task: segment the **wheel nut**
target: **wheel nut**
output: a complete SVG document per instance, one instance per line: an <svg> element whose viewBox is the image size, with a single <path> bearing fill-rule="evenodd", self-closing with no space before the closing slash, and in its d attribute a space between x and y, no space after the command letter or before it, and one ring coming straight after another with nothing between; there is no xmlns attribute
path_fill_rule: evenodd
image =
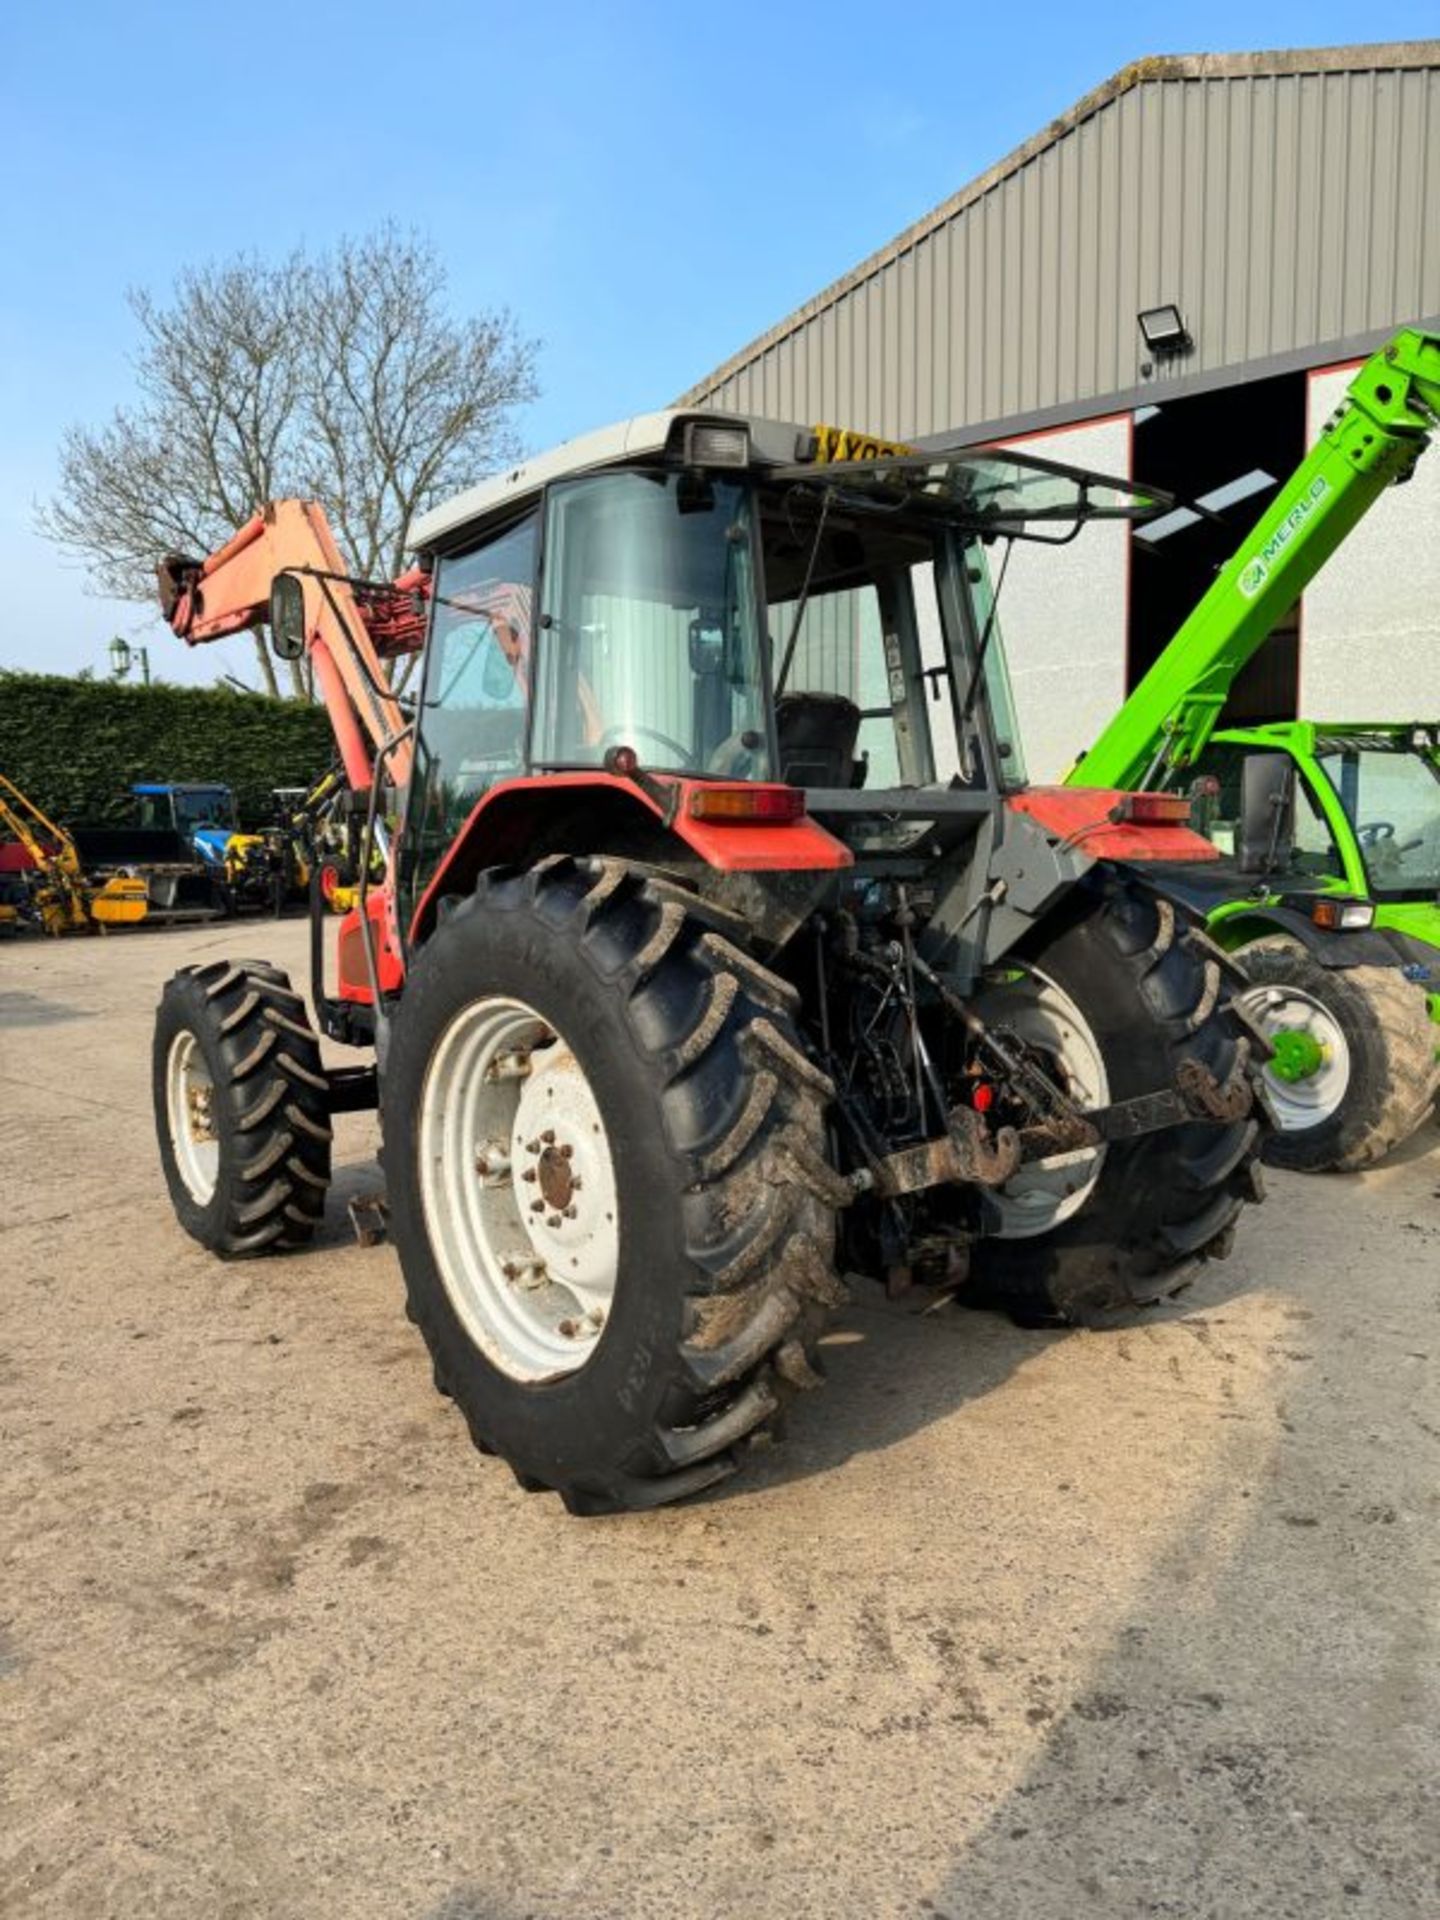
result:
<svg viewBox="0 0 1440 1920"><path fill-rule="evenodd" d="M534 1183L538 1177L535 1168L525 1168L522 1172L522 1178L525 1182Z"/></svg>
<svg viewBox="0 0 1440 1920"><path fill-rule="evenodd" d="M547 1203L542 1197L538 1197L531 1202L531 1211L539 1213L545 1211Z"/></svg>
<svg viewBox="0 0 1440 1920"><path fill-rule="evenodd" d="M564 1209L564 1217L568 1219L573 1219L577 1217L577 1208L572 1204Z"/></svg>
<svg viewBox="0 0 1440 1920"><path fill-rule="evenodd" d="M573 1156L573 1146L569 1144L562 1144L559 1150L562 1156L569 1161Z"/></svg>
<svg viewBox="0 0 1440 1920"><path fill-rule="evenodd" d="M540 1136L541 1141L546 1145L550 1145L554 1143L555 1139L555 1134L553 1129L546 1129Z"/></svg>
<svg viewBox="0 0 1440 1920"><path fill-rule="evenodd" d="M547 1219L546 1225L552 1229L559 1228L562 1222L560 1214L552 1214Z"/></svg>

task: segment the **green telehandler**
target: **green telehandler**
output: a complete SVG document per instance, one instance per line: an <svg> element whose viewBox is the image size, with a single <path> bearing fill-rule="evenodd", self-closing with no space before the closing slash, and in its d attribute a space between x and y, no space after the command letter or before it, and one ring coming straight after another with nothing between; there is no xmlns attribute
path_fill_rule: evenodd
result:
<svg viewBox="0 0 1440 1920"><path fill-rule="evenodd" d="M1066 777L1070 786L1190 790L1197 823L1224 855L1219 863L1170 874L1170 890L1204 914L1212 938L1233 955L1254 984L1243 1004L1275 1048L1264 1077L1277 1126L1266 1157L1296 1170L1356 1169L1372 1164L1412 1134L1430 1112L1440 1085L1440 722L1426 715L1382 723L1309 720L1221 730L1218 725L1236 678L1299 595L1388 486L1408 478L1440 420L1440 337L1405 328L1363 365L1316 443L1101 735Z"/></svg>

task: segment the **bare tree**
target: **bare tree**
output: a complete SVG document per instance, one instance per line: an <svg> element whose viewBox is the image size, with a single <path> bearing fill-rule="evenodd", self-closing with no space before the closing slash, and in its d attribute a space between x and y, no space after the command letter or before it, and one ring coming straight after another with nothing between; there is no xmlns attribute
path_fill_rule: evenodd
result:
<svg viewBox="0 0 1440 1920"><path fill-rule="evenodd" d="M431 244L388 227L314 259L298 252L276 266L248 256L183 272L165 304L140 291L128 297L143 338L136 364L137 401L97 428L71 427L62 442L58 492L39 511L40 530L85 563L97 590L144 602L153 598L155 561L165 552L208 553L270 499L298 493L322 502L350 563L363 575L382 578L400 570L408 522L437 499L475 481L516 455L513 410L535 396L535 347L503 309L458 320L449 312L445 270ZM280 692L270 652L257 635L258 666L269 692ZM301 663L291 663L292 691L305 692Z"/></svg>

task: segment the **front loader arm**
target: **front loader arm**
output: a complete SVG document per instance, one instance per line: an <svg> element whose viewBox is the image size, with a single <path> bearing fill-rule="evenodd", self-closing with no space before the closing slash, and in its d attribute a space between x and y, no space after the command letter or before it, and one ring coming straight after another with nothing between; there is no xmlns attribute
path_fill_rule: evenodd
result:
<svg viewBox="0 0 1440 1920"><path fill-rule="evenodd" d="M78 877L81 869L75 844L69 833L50 819L7 777L0 773L0 823L26 852L38 871Z"/></svg>
<svg viewBox="0 0 1440 1920"><path fill-rule="evenodd" d="M1440 420L1440 337L1406 328L1362 366L1322 435L1101 735L1065 778L1068 785L1136 789L1156 784L1193 764L1208 742L1238 675L1283 615L1388 486L1407 478Z"/></svg>
<svg viewBox="0 0 1440 1920"><path fill-rule="evenodd" d="M332 723L350 786L361 792L372 786L378 754L388 749L386 774L399 786L408 782L412 754L405 719L390 687L383 657L414 649L420 638L409 590L419 584L409 578L392 588L369 588L349 577L322 508L315 502L290 499L269 504L207 560L170 556L158 568L161 607L174 632L191 646L262 626L268 619L272 586L277 576L288 573L298 579L303 593L305 645Z"/></svg>

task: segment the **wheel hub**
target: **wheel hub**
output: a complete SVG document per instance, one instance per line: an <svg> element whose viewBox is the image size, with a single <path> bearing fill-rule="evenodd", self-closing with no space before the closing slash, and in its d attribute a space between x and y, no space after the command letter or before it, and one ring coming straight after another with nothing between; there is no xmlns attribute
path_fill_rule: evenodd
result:
<svg viewBox="0 0 1440 1920"><path fill-rule="evenodd" d="M981 996L975 1010L988 1025L1003 1027L1021 1048L1030 1050L1082 1112L1109 1104L1110 1088L1101 1046L1079 1006L1053 981L1037 969L1027 969ZM997 1217L996 1237L1015 1240L1048 1234L1086 1205L1101 1176L1108 1148L1099 1147L1061 1151L1024 1163L1004 1186L986 1196Z"/></svg>
<svg viewBox="0 0 1440 1920"><path fill-rule="evenodd" d="M210 1204L219 1175L219 1140L214 1103L214 1085L194 1031L184 1029L176 1035L168 1054L166 1069L166 1100L169 1131L178 1171L192 1198L201 1206Z"/></svg>
<svg viewBox="0 0 1440 1920"><path fill-rule="evenodd" d="M1270 1069L1280 1081L1291 1084L1311 1078L1322 1069L1328 1057L1326 1047L1314 1034L1304 1029L1287 1028L1270 1036L1275 1050Z"/></svg>
<svg viewBox="0 0 1440 1920"><path fill-rule="evenodd" d="M540 1156L538 1164L538 1183L541 1195L553 1210L562 1211L569 1206L574 1188L574 1181L571 1171L570 1158L573 1148L547 1145Z"/></svg>
<svg viewBox="0 0 1440 1920"><path fill-rule="evenodd" d="M618 1282L620 1241L618 1192L604 1120L586 1075L561 1034L521 1001L495 997L475 1001L458 1013L437 1045L422 1094L419 1130L422 1201L442 1280L470 1336L495 1365L515 1379L537 1382L570 1373L589 1361L609 1317Z"/></svg>
<svg viewBox="0 0 1440 1920"><path fill-rule="evenodd" d="M1302 1131L1329 1121L1342 1105L1349 1090L1351 1069L1350 1048L1337 1017L1321 1000L1297 984L1268 984L1253 986L1240 997L1239 1005L1259 1026L1275 1051L1262 1070L1274 1119L1282 1131Z"/></svg>
<svg viewBox="0 0 1440 1920"><path fill-rule="evenodd" d="M535 1052L516 1107L511 1148L517 1210L534 1251L562 1286L593 1291L613 1282L616 1253L614 1180L598 1104L570 1049L559 1043Z"/></svg>

